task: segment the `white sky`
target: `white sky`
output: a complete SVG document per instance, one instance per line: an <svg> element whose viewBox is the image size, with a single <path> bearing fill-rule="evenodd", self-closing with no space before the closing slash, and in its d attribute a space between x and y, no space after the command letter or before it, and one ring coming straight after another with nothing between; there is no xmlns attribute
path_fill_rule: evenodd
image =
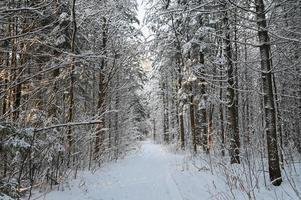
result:
<svg viewBox="0 0 301 200"><path fill-rule="evenodd" d="M137 16L140 22L140 27L139 27L141 31L144 36L145 40L146 38L145 43L150 37L151 33L149 29L147 27L143 22L143 20L145 16L145 8L147 1L148 0L137 0L138 8L138 13L137 11L138 16ZM145 57L141 60L141 64L144 70L147 72L151 71L151 67L152 65L150 59L149 59L146 57Z"/></svg>
<svg viewBox="0 0 301 200"><path fill-rule="evenodd" d="M138 18L141 22L142 21L145 13L145 5L144 0L137 0L138 6Z"/></svg>
<svg viewBox="0 0 301 200"><path fill-rule="evenodd" d="M138 6L138 18L140 22L140 28L145 38L149 37L150 36L150 32L148 28L147 28L144 23L143 25L143 20L145 16L145 11L146 13L145 8L147 2L145 1L147 0L137 0Z"/></svg>

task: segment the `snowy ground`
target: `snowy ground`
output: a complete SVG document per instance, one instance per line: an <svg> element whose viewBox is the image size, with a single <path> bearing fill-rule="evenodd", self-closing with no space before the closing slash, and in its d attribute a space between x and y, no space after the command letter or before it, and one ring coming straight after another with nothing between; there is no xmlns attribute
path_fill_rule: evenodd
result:
<svg viewBox="0 0 301 200"><path fill-rule="evenodd" d="M190 200L223 199L249 199L244 193L235 191L233 197L229 192L229 188L226 183L224 177L220 176L212 175L208 167L199 162L197 167L194 166L189 156L170 153L161 146L147 141L142 144L141 150L138 154L131 155L126 158L110 164L94 173L88 172L81 172L79 176L76 180L71 180L69 184L64 184L64 190L50 192L46 195L37 194L33 195L39 199L56 200L65 200L69 199L76 200L170 200ZM286 193L290 191L285 191L280 188L280 192L272 189L269 191L265 189L258 195L256 195L256 199L296 199L289 197Z"/></svg>

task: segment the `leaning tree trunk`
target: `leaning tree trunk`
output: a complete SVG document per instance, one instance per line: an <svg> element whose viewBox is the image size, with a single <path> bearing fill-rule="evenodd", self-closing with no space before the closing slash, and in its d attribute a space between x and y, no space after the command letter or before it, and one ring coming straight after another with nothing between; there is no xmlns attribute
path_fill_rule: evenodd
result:
<svg viewBox="0 0 301 200"><path fill-rule="evenodd" d="M261 66L262 74L263 92L263 96L265 111L265 118L264 116L265 124L265 129L267 140L268 159L269 169L269 173L270 179L273 185L278 186L282 183L282 179L280 167L279 162L279 158L277 141L276 120L276 113L274 99L272 79L272 75L271 68L272 70L271 61L271 49L269 36L267 28L266 18L265 13L265 6L263 0L255 0L256 8L257 21L259 42L260 46Z"/></svg>

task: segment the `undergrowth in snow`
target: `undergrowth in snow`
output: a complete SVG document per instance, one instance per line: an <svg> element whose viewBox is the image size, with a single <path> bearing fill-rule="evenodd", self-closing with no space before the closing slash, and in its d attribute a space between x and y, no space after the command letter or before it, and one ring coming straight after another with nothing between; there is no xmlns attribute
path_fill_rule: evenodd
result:
<svg viewBox="0 0 301 200"><path fill-rule="evenodd" d="M162 146L145 140L139 150L134 151L122 159L110 163L95 171L80 171L76 179L71 178L46 193L35 192L32 199L61 200L71 199L76 200L83 200L87 199L98 200L195 200L206 199L229 200L236 199L240 200L247 199L269 200L276 199L282 200L299 199L298 194L298 189L300 189L300 174L301 164L295 165L294 179L289 178L293 176L286 176L284 183L279 187L275 187L270 184L264 186L264 181L260 167L255 163L247 165L244 162L240 165L231 165L222 159L204 154L194 157L188 152L180 152L176 150L177 146ZM292 169L286 169L287 172Z"/></svg>

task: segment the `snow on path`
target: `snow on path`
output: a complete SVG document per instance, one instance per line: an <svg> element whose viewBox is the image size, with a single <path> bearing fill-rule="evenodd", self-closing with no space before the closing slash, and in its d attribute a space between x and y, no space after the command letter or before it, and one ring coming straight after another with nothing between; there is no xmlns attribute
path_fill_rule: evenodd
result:
<svg viewBox="0 0 301 200"><path fill-rule="evenodd" d="M124 159L111 164L97 171L93 174L90 172L84 172L80 173L80 177L70 182L68 187L65 186L64 191L54 191L49 193L41 198L48 200L58 200L62 199L66 200L70 199L75 200L163 200L191 200L210 199L212 197L208 191L208 180L212 181L212 177L207 179L205 174L211 174L207 172L200 177L199 172L191 170L185 171L185 155L175 155L164 150L162 146L147 141L142 143L141 152L134 155L129 156Z"/></svg>
<svg viewBox="0 0 301 200"><path fill-rule="evenodd" d="M72 179L60 186L60 190L50 192L46 196L36 193L32 199L59 200L184 200L233 199L240 200L249 199L245 192L240 190L234 190L230 191L225 178L222 173L215 172L216 175L212 175L208 169L208 164L200 160L191 159L188 155L174 154L167 151L163 146L151 143L150 141L142 142L141 151L125 158L108 164L94 173L87 171L80 172L76 181ZM287 182L280 187L270 187L269 191L263 187L259 190L255 190L257 200L291 199L294 200L299 198L293 194L295 193ZM192 163L197 162L197 167Z"/></svg>

